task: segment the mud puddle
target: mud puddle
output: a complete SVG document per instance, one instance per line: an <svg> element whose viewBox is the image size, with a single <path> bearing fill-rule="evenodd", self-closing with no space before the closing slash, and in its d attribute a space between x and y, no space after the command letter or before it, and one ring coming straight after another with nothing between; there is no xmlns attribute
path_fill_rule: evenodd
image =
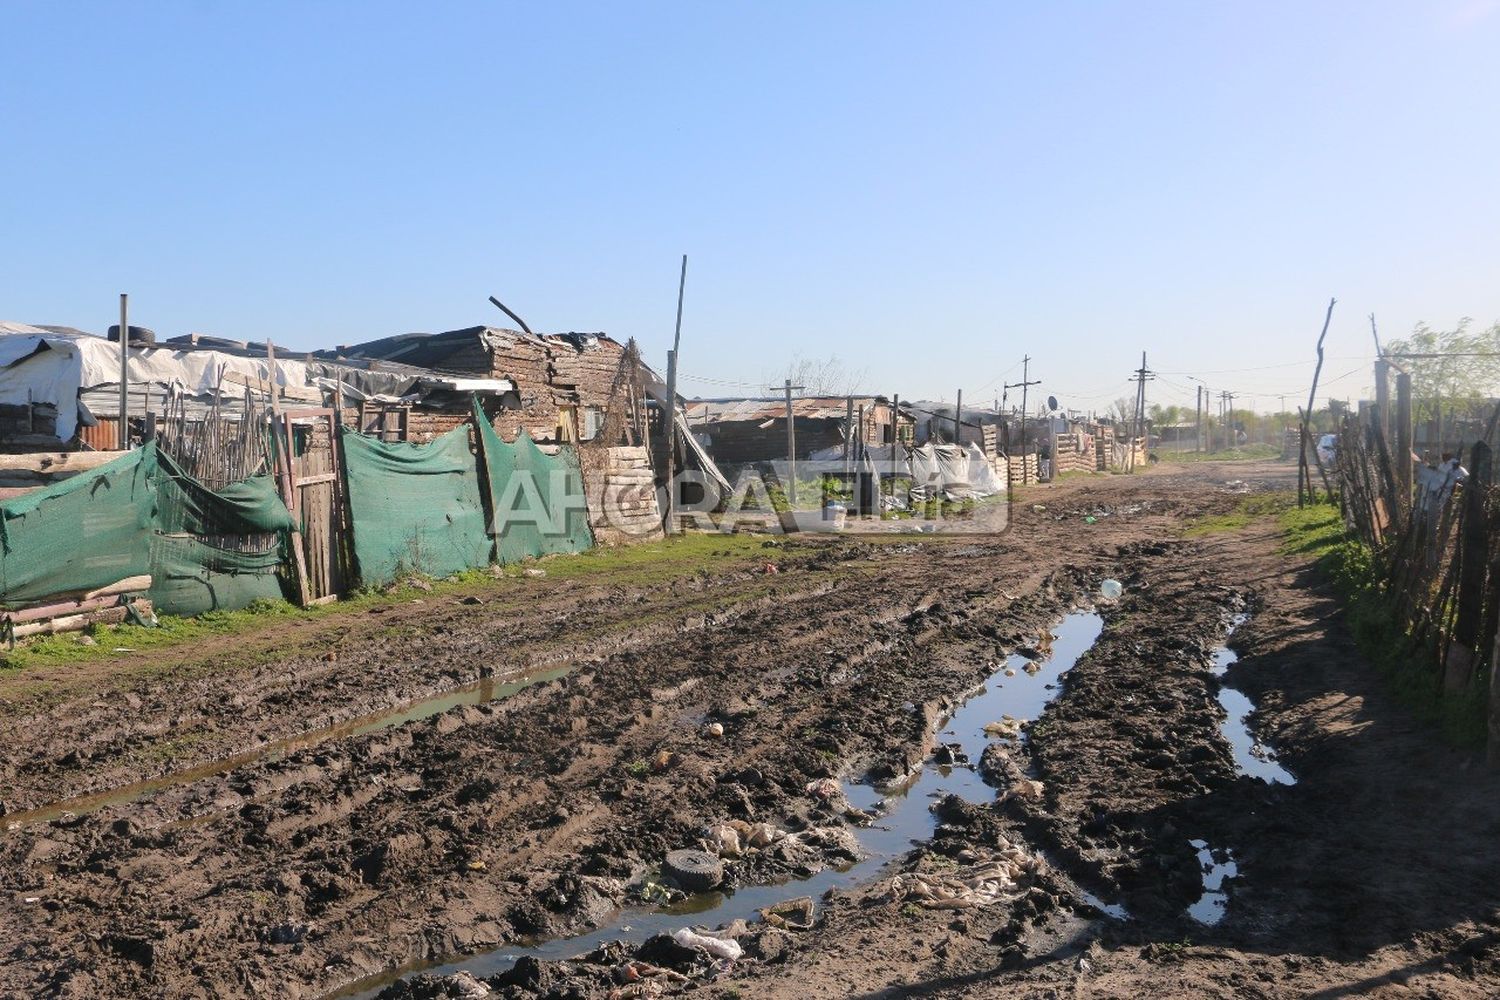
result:
<svg viewBox="0 0 1500 1000"><path fill-rule="evenodd" d="M1273 750L1256 738L1247 721L1256 708L1253 701L1242 692L1223 683L1222 679L1230 666L1237 662L1239 656L1228 647L1227 643L1214 651L1214 664L1211 671L1220 681L1217 699L1226 712L1226 718L1221 727L1221 733L1231 746L1238 770L1242 773L1265 781L1271 784L1296 784L1296 778L1279 763ZM1230 635L1246 619L1238 615L1230 624Z"/></svg>
<svg viewBox="0 0 1500 1000"><path fill-rule="evenodd" d="M1202 924L1212 926L1222 921L1227 911L1228 899L1225 882L1238 877L1238 866L1231 851L1212 847L1206 841L1194 839L1189 842L1197 853L1202 875L1203 890L1199 899L1188 907L1188 916Z"/></svg>
<svg viewBox="0 0 1500 1000"><path fill-rule="evenodd" d="M619 940L634 943L704 920L689 919L711 915L714 924L758 920L758 910L801 896L819 897L831 889L853 889L874 877L884 866L934 835L938 822L930 809L931 802L952 794L974 803L992 802L995 792L981 777L976 766L991 738L985 727L1008 717L1018 720L1034 720L1060 691L1061 677L1097 641L1104 624L1097 612L1080 610L1069 614L1052 630L1050 639L1030 655L1012 654L942 725L938 735L939 751L917 771L893 785L881 786L846 781L840 786L851 805L879 816L871 825L853 831L865 857L848 867L826 869L807 879L698 894L666 907L622 909L601 928L579 935L540 942L521 942L458 961L416 963L362 980L327 996L323 1000L371 1000L393 982L417 972L448 976L464 970L481 979L504 972L523 957L560 962Z"/></svg>
<svg viewBox="0 0 1500 1000"><path fill-rule="evenodd" d="M354 737L428 718L463 705L477 705L506 698L534 685L561 678L573 668L571 664L502 681L489 677L400 707L378 711L345 722L274 741L250 751L101 792L84 795L0 817L6 831L13 831L27 825L49 822L70 815L80 815L140 800L163 790L213 777L262 760L273 760L330 740Z"/></svg>

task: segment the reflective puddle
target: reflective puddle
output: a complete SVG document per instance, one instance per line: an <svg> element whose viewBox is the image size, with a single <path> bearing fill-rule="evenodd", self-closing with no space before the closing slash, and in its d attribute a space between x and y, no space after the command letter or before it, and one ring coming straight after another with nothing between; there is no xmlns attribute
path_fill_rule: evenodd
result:
<svg viewBox="0 0 1500 1000"><path fill-rule="evenodd" d="M1238 868L1232 853L1226 849L1214 849L1206 841L1194 839L1188 843L1196 850L1202 874L1203 891L1199 899L1188 908L1188 915L1200 923L1207 925L1217 925L1224 917L1227 909L1228 895L1224 887L1225 882L1238 876Z"/></svg>
<svg viewBox="0 0 1500 1000"><path fill-rule="evenodd" d="M976 765L992 737L985 728L1004 719L1034 720L1060 690L1062 676L1095 642L1104 628L1102 618L1093 611L1074 611L1053 629L1038 659L1012 654L955 712L938 732L938 743L958 746L970 764L938 764L937 759L953 760L955 755L940 753L896 785L880 787L846 782L841 787L852 806L881 813L875 823L854 831L865 857L847 868L825 870L805 880L700 894L668 907L623 909L605 926L582 935L532 943L523 942L461 960L410 965L350 985L326 997L369 1000L396 980L418 971L445 976L463 970L482 978L506 971L523 956L556 961L580 955L617 939L635 943L711 916L713 924L756 919L758 910L801 896L817 898L830 889L852 889L871 880L884 866L934 835L938 821L929 808L934 800L953 794L973 803L992 802L996 791L979 776ZM1096 903L1105 912L1124 910Z"/></svg>
<svg viewBox="0 0 1500 1000"><path fill-rule="evenodd" d="M1215 650L1212 674L1221 679L1217 699L1228 715L1221 726L1221 732L1232 748L1238 771L1273 784L1295 785L1297 779L1279 763L1273 750L1257 739L1251 730L1248 721L1256 706L1245 693L1223 684L1222 677L1239 656L1226 645ZM1231 624L1230 633L1246 619L1239 615Z"/></svg>

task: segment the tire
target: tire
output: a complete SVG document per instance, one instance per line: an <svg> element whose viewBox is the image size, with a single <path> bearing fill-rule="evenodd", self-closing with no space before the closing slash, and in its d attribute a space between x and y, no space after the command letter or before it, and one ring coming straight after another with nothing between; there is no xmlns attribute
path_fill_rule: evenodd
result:
<svg viewBox="0 0 1500 1000"><path fill-rule="evenodd" d="M662 866L663 875L669 878L686 892L701 892L710 890L720 884L723 878L723 866L720 859L709 853L695 849L682 849L668 852Z"/></svg>

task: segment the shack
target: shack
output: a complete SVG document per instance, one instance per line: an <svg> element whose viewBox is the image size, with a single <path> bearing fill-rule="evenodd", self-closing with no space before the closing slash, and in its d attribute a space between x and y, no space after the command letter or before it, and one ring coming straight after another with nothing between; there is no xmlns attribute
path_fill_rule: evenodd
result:
<svg viewBox="0 0 1500 1000"><path fill-rule="evenodd" d="M719 465L741 465L785 459L787 455L787 404L784 396L745 398L697 399L686 403L686 420L695 440L708 450ZM791 412L797 457L800 461L859 438L868 447L888 446L894 443L912 444L914 429L913 415L904 407L897 408L884 396L804 396L791 399ZM850 436L851 425L857 430Z"/></svg>

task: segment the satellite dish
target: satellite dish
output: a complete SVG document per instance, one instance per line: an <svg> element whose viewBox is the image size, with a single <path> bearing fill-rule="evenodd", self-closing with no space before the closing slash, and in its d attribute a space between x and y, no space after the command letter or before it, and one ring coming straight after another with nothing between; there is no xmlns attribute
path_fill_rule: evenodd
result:
<svg viewBox="0 0 1500 1000"><path fill-rule="evenodd" d="M1051 411L1055 411L1058 410L1059 406L1058 402L1055 396L1050 395L1047 399L1048 406Z"/></svg>

